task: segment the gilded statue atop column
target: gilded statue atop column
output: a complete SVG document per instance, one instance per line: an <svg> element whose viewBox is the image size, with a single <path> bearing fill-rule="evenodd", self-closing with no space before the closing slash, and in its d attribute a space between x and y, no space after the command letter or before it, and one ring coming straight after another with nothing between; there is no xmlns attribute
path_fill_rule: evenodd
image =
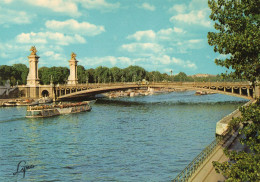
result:
<svg viewBox="0 0 260 182"><path fill-rule="evenodd" d="M36 53L37 51L35 46L32 46L30 50L31 52L32 50L31 55L36 55Z"/></svg>
<svg viewBox="0 0 260 182"><path fill-rule="evenodd" d="M76 55L73 51L71 54L71 58L72 60L76 60Z"/></svg>

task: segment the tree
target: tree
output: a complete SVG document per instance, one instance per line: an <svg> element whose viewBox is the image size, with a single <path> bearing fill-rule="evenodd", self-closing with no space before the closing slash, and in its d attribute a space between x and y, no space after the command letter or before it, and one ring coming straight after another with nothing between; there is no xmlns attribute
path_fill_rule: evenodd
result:
<svg viewBox="0 0 260 182"><path fill-rule="evenodd" d="M147 74L144 68L137 66L130 66L124 69L123 70L125 78L125 81L128 82L133 82L134 77L135 79L136 80L141 80L146 78L146 74Z"/></svg>
<svg viewBox="0 0 260 182"><path fill-rule="evenodd" d="M232 69L231 75L236 78L249 80L255 85L255 81L259 79L260 69L260 55L259 51L260 47L260 33L259 29L260 13L260 5L259 0L209 0L208 2L209 6L212 11L210 17L215 23L215 28L218 32L208 32L208 39L209 45L214 46L214 51L229 56L224 60L216 59L215 64ZM222 172L227 177L227 181L260 181L260 131L260 112L259 99L256 104L251 105L247 107L240 108L241 113L241 117L232 120L230 126L234 125L243 125L239 132L243 136L240 142L251 149L247 152L243 152L229 151L225 150L225 154L229 157L230 162L218 163L220 162L212 162L217 172Z"/></svg>
<svg viewBox="0 0 260 182"><path fill-rule="evenodd" d="M181 72L175 76L174 79L176 81L185 81L186 80L187 82L187 78L188 78L186 74L183 72Z"/></svg>
<svg viewBox="0 0 260 182"><path fill-rule="evenodd" d="M245 145L248 146L250 151L246 153L247 152L241 151L242 152L230 151L226 150L224 151L226 155L230 161L222 163L217 162L213 162L213 165L218 173L222 172L225 177L229 178L225 181L260 181L260 175L259 177L260 167L260 136L259 138L260 130L260 114L259 99L258 102L249 106L250 107L244 107L240 108L241 113L242 117L234 119L232 122L237 124L242 124L244 128L240 129L240 134L244 136L244 137L240 139L240 142Z"/></svg>
<svg viewBox="0 0 260 182"><path fill-rule="evenodd" d="M86 77L87 75L85 73L85 68L83 66L79 65L77 67L77 73L78 83L82 83L86 82Z"/></svg>
<svg viewBox="0 0 260 182"><path fill-rule="evenodd" d="M90 83L94 83L95 81L95 77L94 79L95 75L95 70L92 68L85 71L85 72L87 79L88 77L88 82Z"/></svg>
<svg viewBox="0 0 260 182"><path fill-rule="evenodd" d="M215 26L216 32L208 32L208 41L209 45L214 46L214 51L227 56L225 60L217 59L215 61L216 64L227 68L228 69L232 68L231 75L234 77L241 79L246 79L250 81L254 84L257 79L259 79L260 69L260 56L259 52L260 46L260 33L259 29L260 13L260 5L259 0L209 0L208 3L211 10L210 18L215 22Z"/></svg>
<svg viewBox="0 0 260 182"><path fill-rule="evenodd" d="M52 76L54 85L55 84L59 84L58 83L62 84L66 83L67 78L68 80L69 73L69 69L66 67L53 67L49 68L45 67L41 67L39 70L39 76L41 84L45 84L46 85L50 84L51 76Z"/></svg>
<svg viewBox="0 0 260 182"><path fill-rule="evenodd" d="M24 86L27 82L27 76L29 72L29 68L24 64L14 64L13 67L18 73L19 74L18 78L15 78L18 80L19 84L24 84Z"/></svg>
<svg viewBox="0 0 260 182"><path fill-rule="evenodd" d="M114 67L110 69L110 72L113 78L113 82L119 82L122 75L121 76L122 72L121 69L117 67Z"/></svg>
<svg viewBox="0 0 260 182"><path fill-rule="evenodd" d="M11 85L16 85L17 78L19 78L19 72L11 66L3 65L1 66L0 67L0 72L1 84L5 84L6 79L7 80L10 80Z"/></svg>

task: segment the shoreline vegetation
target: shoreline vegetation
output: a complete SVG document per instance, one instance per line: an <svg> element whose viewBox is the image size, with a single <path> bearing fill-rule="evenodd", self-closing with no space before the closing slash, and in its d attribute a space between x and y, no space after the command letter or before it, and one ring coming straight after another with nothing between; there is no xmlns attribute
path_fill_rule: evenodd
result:
<svg viewBox="0 0 260 182"><path fill-rule="evenodd" d="M172 70L168 73L162 73L158 71L152 71L150 72L139 66L130 66L122 69L117 67L108 68L104 66L100 66L96 68L91 68L87 69L79 64L77 67L77 78L79 84L84 83L100 83L131 82L135 82L140 81L144 79L150 82L214 82L237 81L242 81L231 77L225 77L221 75L201 74L187 75L183 72L179 72L178 74L173 74ZM26 85L27 81L27 76L29 72L29 68L24 64L15 64L11 66L5 65L0 65L0 85L5 85L8 80L9 80L11 86L20 85ZM57 67L43 67L39 68L39 77L41 85L58 84L66 84L68 80L69 73L69 69L66 67Z"/></svg>

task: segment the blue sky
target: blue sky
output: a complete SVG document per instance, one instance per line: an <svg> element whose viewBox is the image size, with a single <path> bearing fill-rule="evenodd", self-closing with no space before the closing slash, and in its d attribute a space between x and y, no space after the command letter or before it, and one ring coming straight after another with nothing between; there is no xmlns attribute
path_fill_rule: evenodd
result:
<svg viewBox="0 0 260 182"><path fill-rule="evenodd" d="M213 23L209 18L210 10L208 7L207 0L96 0L0 0L0 65L11 65L17 63L22 63L28 65L28 58L30 47L34 44L38 50L37 54L40 56L39 63L39 67L45 66L49 67L54 66L65 66L69 67L68 61L72 51L77 54L78 64L83 65L86 69L101 66L126 68L130 65L136 65L144 68L148 71L158 71L169 74L172 69L174 75L182 71L189 75L200 73L218 74L225 71L224 69L215 65L214 59L222 56L214 52L207 42L207 32L214 31Z"/></svg>

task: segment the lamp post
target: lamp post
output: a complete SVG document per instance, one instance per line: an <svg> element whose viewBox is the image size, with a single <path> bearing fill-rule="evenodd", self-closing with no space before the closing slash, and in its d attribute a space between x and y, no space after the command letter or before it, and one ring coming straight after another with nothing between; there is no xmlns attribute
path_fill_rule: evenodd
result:
<svg viewBox="0 0 260 182"><path fill-rule="evenodd" d="M88 80L88 76L86 76L86 84L88 84L89 78Z"/></svg>
<svg viewBox="0 0 260 182"><path fill-rule="evenodd" d="M171 83L172 81L172 72L174 71L170 70L171 78Z"/></svg>
<svg viewBox="0 0 260 182"><path fill-rule="evenodd" d="M136 75L134 75L133 78L133 82L136 82Z"/></svg>

